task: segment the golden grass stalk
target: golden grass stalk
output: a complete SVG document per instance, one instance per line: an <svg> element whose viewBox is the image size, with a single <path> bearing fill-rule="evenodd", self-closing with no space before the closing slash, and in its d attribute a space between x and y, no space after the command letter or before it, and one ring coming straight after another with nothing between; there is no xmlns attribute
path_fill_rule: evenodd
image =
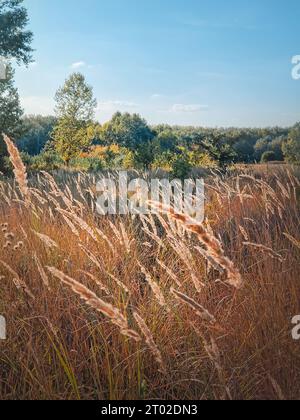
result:
<svg viewBox="0 0 300 420"><path fill-rule="evenodd" d="M17 288L18 289L22 289L27 295L33 299L35 299L35 297L31 291L28 287L24 280L22 280L16 272L16 271L11 268L7 263L1 260L0 261L0 262L6 269L8 271L12 274L14 283Z"/></svg>
<svg viewBox="0 0 300 420"><path fill-rule="evenodd" d="M14 168L14 174L19 186L21 192L24 198L27 200L29 199L29 192L27 176L26 168L22 160L18 149L12 140L8 136L3 133L2 135L8 151L10 160Z"/></svg>
<svg viewBox="0 0 300 420"><path fill-rule="evenodd" d="M227 384L226 377L224 370L222 366L221 358L221 354L216 342L213 337L211 337L209 345L207 342L203 336L202 335L202 339L204 342L204 347L210 359L214 365L216 370L217 371L220 383L223 385L224 389L224 394L221 399L226 399L227 397L230 401L231 400L233 399L229 388Z"/></svg>
<svg viewBox="0 0 300 420"><path fill-rule="evenodd" d="M89 236L96 241L97 241L97 237L94 231L83 219L73 212L71 212L58 208L57 207L57 211L58 211L71 219L71 221L78 225L83 231L87 232Z"/></svg>
<svg viewBox="0 0 300 420"><path fill-rule="evenodd" d="M280 386L276 380L269 374L268 373L268 377L277 396L280 401L286 401L286 399Z"/></svg>
<svg viewBox="0 0 300 420"><path fill-rule="evenodd" d="M47 275L36 253L34 253L34 259L39 272L43 282L45 286L49 289L50 289L49 284L49 280Z"/></svg>
<svg viewBox="0 0 300 420"><path fill-rule="evenodd" d="M130 292L126 285L115 276L112 274L108 272L107 273L107 274L120 288L124 290L125 293L129 295L130 293Z"/></svg>
<svg viewBox="0 0 300 420"><path fill-rule="evenodd" d="M281 262L285 261L284 260L281 254L280 254L276 252L272 249L262 244L258 244L249 242L243 242L243 245L246 246L254 248L268 254L271 258L279 260Z"/></svg>
<svg viewBox="0 0 300 420"><path fill-rule="evenodd" d="M293 245L299 249L300 249L300 241L295 238L289 234L285 233L284 234L284 235Z"/></svg>
<svg viewBox="0 0 300 420"><path fill-rule="evenodd" d="M132 338L136 341L140 341L140 337L139 334L129 328L128 324L126 319L120 311L120 310L114 307L110 304L105 302L100 298L93 292L85 286L74 279L66 275L54 267L47 267L48 271L55 277L71 288L73 292L77 294L86 304L110 319L113 324L119 327L122 335Z"/></svg>
<svg viewBox="0 0 300 420"><path fill-rule="evenodd" d="M89 278L104 292L108 295L110 295L110 293L108 289L97 277L90 273L83 270L78 270L78 272L84 275Z"/></svg>
<svg viewBox="0 0 300 420"><path fill-rule="evenodd" d="M162 269L166 271L167 275L176 283L178 287L181 287L182 285L181 283L175 274L164 264L161 260L157 259L157 262Z"/></svg>
<svg viewBox="0 0 300 420"><path fill-rule="evenodd" d="M176 299L192 308L195 313L203 320L212 323L216 323L216 321L215 317L206 310L203 306L198 303L193 299L182 293L172 288L171 292L175 297Z"/></svg>
<svg viewBox="0 0 300 420"><path fill-rule="evenodd" d="M96 256L86 247L82 244L79 244L79 248L83 251L92 263L102 272L103 272L103 268L100 264Z"/></svg>
<svg viewBox="0 0 300 420"><path fill-rule="evenodd" d="M45 245L47 247L51 249L54 248L59 248L59 247L55 241L53 240L48 236L44 234L42 234L32 229L32 231Z"/></svg>
<svg viewBox="0 0 300 420"><path fill-rule="evenodd" d="M239 271L231 260L225 256L224 251L220 242L220 241L211 234L208 233L204 226L189 216L185 214L179 214L175 213L174 209L170 208L166 209L160 204L155 203L151 202L152 206L156 207L168 214L171 217L179 222L184 225L187 230L192 232L196 234L199 240L206 246L208 253L215 261L218 264L227 272L227 282L238 289L242 287L242 279L241 275Z"/></svg>
<svg viewBox="0 0 300 420"><path fill-rule="evenodd" d="M169 310L166 303L165 298L158 284L153 280L151 275L150 274L143 265L139 263L139 266L146 279L154 294L159 304L164 308L168 310Z"/></svg>
<svg viewBox="0 0 300 420"><path fill-rule="evenodd" d="M239 225L239 229L245 241L249 241L249 236L247 232L243 226Z"/></svg>
<svg viewBox="0 0 300 420"><path fill-rule="evenodd" d="M146 323L140 315L136 312L134 312L133 315L139 327L145 338L145 340L149 348L155 359L160 367L160 371L165 374L166 374L166 368L163 360L162 355L155 342L152 334Z"/></svg>
<svg viewBox="0 0 300 420"><path fill-rule="evenodd" d="M80 236L78 231L74 225L69 218L64 215L62 215L63 218L66 223L69 227L72 233L79 238Z"/></svg>

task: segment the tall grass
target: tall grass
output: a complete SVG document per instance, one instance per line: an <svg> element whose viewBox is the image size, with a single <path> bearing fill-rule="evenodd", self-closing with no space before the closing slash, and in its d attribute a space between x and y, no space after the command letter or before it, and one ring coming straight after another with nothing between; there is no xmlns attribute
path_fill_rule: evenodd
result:
<svg viewBox="0 0 300 420"><path fill-rule="evenodd" d="M95 175L61 175L56 179L49 174L41 173L27 184L27 176L11 143L12 159L21 170L15 172L17 182L1 181L0 186L0 273L1 283L0 313L7 318L9 340L0 342L0 399L128 399L151 398L174 399L300 399L299 343L291 339L291 319L300 312L300 253L299 178L288 168L253 174L253 168L226 175L212 174L207 178L206 221L201 225L169 210L152 217L99 217L95 211Z"/></svg>

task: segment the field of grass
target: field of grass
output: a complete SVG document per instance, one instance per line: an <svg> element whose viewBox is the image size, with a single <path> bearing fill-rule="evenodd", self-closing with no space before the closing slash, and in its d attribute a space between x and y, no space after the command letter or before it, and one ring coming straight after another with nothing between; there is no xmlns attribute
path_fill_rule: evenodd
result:
<svg viewBox="0 0 300 420"><path fill-rule="evenodd" d="M0 399L293 399L300 399L300 343L292 339L292 318L300 313L300 223L299 176L288 166L272 170L239 169L225 176L212 174L206 178L206 220L204 224L190 223L181 215L170 213L147 217L101 217L94 211L95 176L81 174L60 176L59 183L49 174L41 173L27 184L26 175L13 147L10 151L15 165L18 183L2 180L0 184L0 274L1 282L0 312L7 320L7 341L0 341Z"/></svg>

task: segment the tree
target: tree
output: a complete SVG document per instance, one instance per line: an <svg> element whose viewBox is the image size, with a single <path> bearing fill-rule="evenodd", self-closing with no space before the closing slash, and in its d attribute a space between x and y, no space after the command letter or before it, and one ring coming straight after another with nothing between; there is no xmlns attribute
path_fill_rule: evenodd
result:
<svg viewBox="0 0 300 420"><path fill-rule="evenodd" d="M56 118L52 116L30 115L24 117L22 121L22 127L24 133L18 142L18 146L20 150L28 153L29 155L34 156L39 154L45 146L48 140L50 139L50 135L54 127L57 122Z"/></svg>
<svg viewBox="0 0 300 420"><path fill-rule="evenodd" d="M58 118L65 118L78 121L90 122L94 119L95 109L97 106L97 102L93 95L93 90L91 86L87 85L84 75L80 73L73 73L65 82L65 83L57 92L55 96L56 106L55 111Z"/></svg>
<svg viewBox="0 0 300 420"><path fill-rule="evenodd" d="M188 155L185 153L183 153L176 156L172 163L172 168L171 173L173 177L173 178L177 178L183 180L187 178L190 175L192 168Z"/></svg>
<svg viewBox="0 0 300 420"><path fill-rule="evenodd" d="M290 163L299 164L300 164L300 123L297 123L291 131L288 138L287 142L283 144L283 151L285 159Z"/></svg>
<svg viewBox="0 0 300 420"><path fill-rule="evenodd" d="M151 130L146 121L137 114L122 113L117 112L108 123L104 124L102 128L102 140L107 144L117 144L128 149L133 154L136 164L145 168L148 168L154 159L154 154L152 148L152 141L154 137L154 132Z"/></svg>
<svg viewBox="0 0 300 420"><path fill-rule="evenodd" d="M7 59L14 58L20 63L29 64L32 60L32 51L31 44L33 36L32 32L25 29L28 23L28 17L26 8L22 7L23 0L0 0L0 56Z"/></svg>
<svg viewBox="0 0 300 420"><path fill-rule="evenodd" d="M56 101L56 112L58 119L58 123L55 127L52 134L55 149L67 165L72 158L76 158L80 153L87 150L91 145L95 137L98 128L93 122L94 114L97 103L93 96L93 88L86 84L84 76L79 73L74 73L65 82L64 86L58 90L55 97Z"/></svg>
<svg viewBox="0 0 300 420"><path fill-rule="evenodd" d="M84 121L80 121L68 118L62 118L55 127L52 133L54 144L54 148L58 154L67 165L69 165L70 160L77 157L82 153L88 151L91 145L94 138L94 132L93 125L87 125Z"/></svg>
<svg viewBox="0 0 300 420"><path fill-rule="evenodd" d="M233 163L237 155L231 144L227 142L225 138L220 134L216 134L205 139L205 140L202 144L202 146L206 151L211 159L219 163L221 168L226 168L227 165Z"/></svg>
<svg viewBox="0 0 300 420"><path fill-rule="evenodd" d="M163 131L158 134L154 141L154 146L155 154L161 154L165 152L168 152L175 153L177 148L177 144L178 140L176 135L172 130L168 129L168 130Z"/></svg>
<svg viewBox="0 0 300 420"><path fill-rule="evenodd" d="M108 123L104 124L102 130L102 138L105 143L110 144L117 144L126 148L134 152L142 145L150 141L154 138L154 134L148 125L146 121L137 114L121 113L117 112Z"/></svg>
<svg viewBox="0 0 300 420"><path fill-rule="evenodd" d="M7 76L5 80L0 81L0 171L4 171L5 160L5 156L7 156L7 150L2 137L1 133L3 132L12 137L18 136L21 132L21 119L23 111L20 105L19 97L17 89L14 86L14 71L10 65L9 65L7 69Z"/></svg>

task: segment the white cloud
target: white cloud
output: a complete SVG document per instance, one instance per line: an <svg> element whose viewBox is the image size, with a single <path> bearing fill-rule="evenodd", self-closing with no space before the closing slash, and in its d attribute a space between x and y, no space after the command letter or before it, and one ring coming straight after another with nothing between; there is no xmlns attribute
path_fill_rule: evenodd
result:
<svg viewBox="0 0 300 420"><path fill-rule="evenodd" d="M121 100L109 100L111 101L99 102L98 103L97 111L113 111L130 109L137 108L138 106L139 105L133 102Z"/></svg>
<svg viewBox="0 0 300 420"><path fill-rule="evenodd" d="M175 104L171 107L170 112L179 113L185 112L186 113L194 113L206 110L208 109L208 106L206 105L194 104Z"/></svg>
<svg viewBox="0 0 300 420"><path fill-rule="evenodd" d="M150 98L154 100L157 99L165 98L164 97L164 95L157 93L156 93L152 95L151 96Z"/></svg>
<svg viewBox="0 0 300 420"><path fill-rule="evenodd" d="M86 63L83 61L80 61L73 63L71 66L72 69L78 69L86 66Z"/></svg>

